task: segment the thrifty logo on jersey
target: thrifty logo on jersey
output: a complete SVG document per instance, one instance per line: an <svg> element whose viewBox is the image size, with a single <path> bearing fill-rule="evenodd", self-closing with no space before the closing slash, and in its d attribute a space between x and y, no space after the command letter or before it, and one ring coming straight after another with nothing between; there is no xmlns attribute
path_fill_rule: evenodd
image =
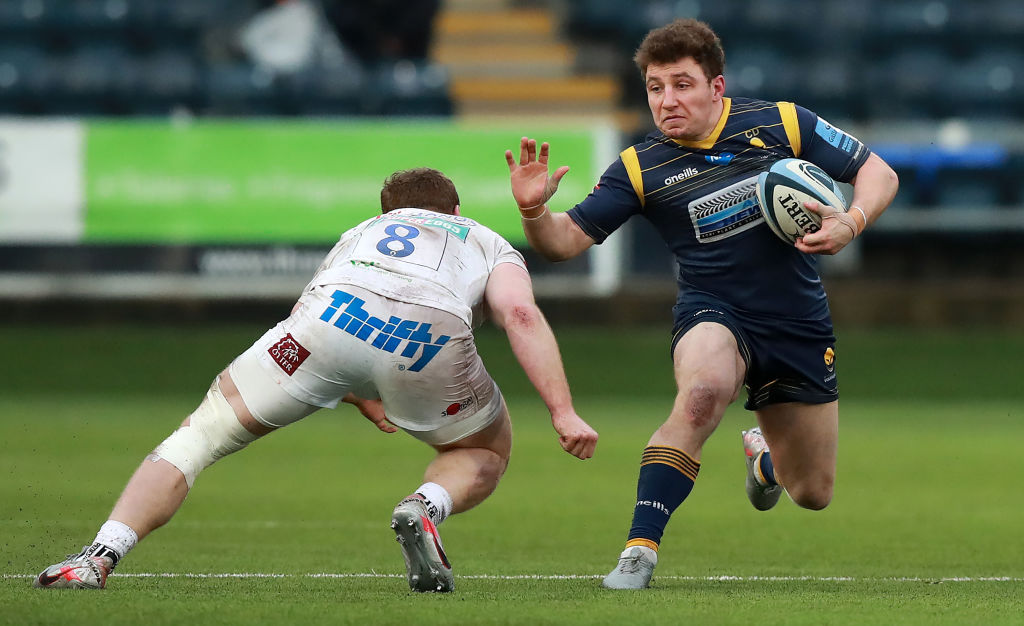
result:
<svg viewBox="0 0 1024 626"><path fill-rule="evenodd" d="M663 183L667 186L670 186L693 176L700 172L694 167L689 167L684 170L676 174L665 179Z"/></svg>
<svg viewBox="0 0 1024 626"><path fill-rule="evenodd" d="M387 214L380 217L384 219L419 225L444 229L464 242L470 231L469 224L458 224L451 220L434 217L427 217L408 215L397 215Z"/></svg>
<svg viewBox="0 0 1024 626"><path fill-rule="evenodd" d="M311 353L294 339L295 338L289 333L268 349L268 352L273 359L290 377Z"/></svg>
<svg viewBox="0 0 1024 626"><path fill-rule="evenodd" d="M412 359L419 356L411 365L399 367L414 372L421 371L434 357L449 340L451 336L441 335L435 339L430 332L431 324L412 320L405 320L391 315L387 321L371 315L363 308L365 301L341 290L336 290L332 295L332 301L319 318L323 322L329 323L380 350L393 354L404 343L400 356Z"/></svg>

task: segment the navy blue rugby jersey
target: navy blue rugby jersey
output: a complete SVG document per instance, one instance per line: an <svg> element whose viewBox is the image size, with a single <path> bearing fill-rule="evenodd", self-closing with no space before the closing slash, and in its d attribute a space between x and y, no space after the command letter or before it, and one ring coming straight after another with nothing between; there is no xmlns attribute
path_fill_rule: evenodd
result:
<svg viewBox="0 0 1024 626"><path fill-rule="evenodd" d="M778 159L797 157L816 163L838 181L849 182L870 154L864 144L806 109L789 102L770 102L745 98L724 98L724 113L708 139L697 142L670 139L660 132L651 133L644 142L627 148L605 172L592 193L568 212L571 218L598 244L635 214L643 216L655 226L678 261L681 297L693 292L710 294L732 305L739 312L799 319L822 319L828 316L828 307L814 255L805 254L777 238L764 221L755 195L756 177Z"/></svg>

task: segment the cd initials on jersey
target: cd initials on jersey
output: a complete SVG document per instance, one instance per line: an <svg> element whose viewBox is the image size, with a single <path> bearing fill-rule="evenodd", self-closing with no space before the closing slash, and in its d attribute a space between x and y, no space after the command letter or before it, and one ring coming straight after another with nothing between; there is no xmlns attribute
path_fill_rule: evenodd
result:
<svg viewBox="0 0 1024 626"><path fill-rule="evenodd" d="M756 187L757 177L753 176L690 202L688 206L688 210L694 229L697 241L701 243L708 243L721 240L744 231L757 225L763 219L756 197Z"/></svg>
<svg viewBox="0 0 1024 626"><path fill-rule="evenodd" d="M441 335L435 339L430 332L431 324L412 320L405 320L391 315L387 321L371 315L364 309L365 301L351 294L341 290L335 290L332 296L332 302L319 317L321 321L329 323L380 350L394 354L404 341L405 346L400 353L401 357L410 358L418 357L411 365L398 367L413 372L419 372L426 366L449 340L451 336Z"/></svg>

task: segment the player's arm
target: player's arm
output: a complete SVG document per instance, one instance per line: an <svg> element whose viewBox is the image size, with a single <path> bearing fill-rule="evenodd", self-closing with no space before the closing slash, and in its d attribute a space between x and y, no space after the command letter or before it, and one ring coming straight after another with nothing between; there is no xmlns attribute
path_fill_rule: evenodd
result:
<svg viewBox="0 0 1024 626"><path fill-rule="evenodd" d="M805 253L818 254L835 254L861 233L882 214L892 201L898 189L898 177L889 165L876 154L871 153L857 171L851 182L853 186L852 199L845 215L833 211L829 213L827 208L812 206L807 202L807 207L825 217L833 217L844 220L845 228L822 229L797 240L796 247Z"/></svg>
<svg viewBox="0 0 1024 626"><path fill-rule="evenodd" d="M513 353L550 412L553 426L559 436L559 442L563 449L581 459L592 457L599 436L575 411L556 340L550 327L534 300L530 276L524 268L512 263L503 263L496 266L489 276L484 297L492 319L507 334Z"/></svg>
<svg viewBox="0 0 1024 626"><path fill-rule="evenodd" d="M518 163L510 149L505 154L509 169L513 195L521 213L524 232L531 247L547 259L553 261L563 261L577 256L594 244L594 240L589 236L565 213L552 214L546 204L557 190L559 182L569 170L568 166L562 166L549 176L548 164L549 144L545 142L538 148L536 140L525 137L521 139Z"/></svg>

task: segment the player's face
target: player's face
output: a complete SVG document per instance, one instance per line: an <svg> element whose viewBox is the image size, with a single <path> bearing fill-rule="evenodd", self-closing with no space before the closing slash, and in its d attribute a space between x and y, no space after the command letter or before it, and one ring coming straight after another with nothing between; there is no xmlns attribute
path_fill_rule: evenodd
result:
<svg viewBox="0 0 1024 626"><path fill-rule="evenodd" d="M703 140L713 131L720 117L724 87L724 77L717 76L709 80L698 63L691 56L669 64L651 64L646 69L646 88L649 106L656 126L669 138L691 141Z"/></svg>

